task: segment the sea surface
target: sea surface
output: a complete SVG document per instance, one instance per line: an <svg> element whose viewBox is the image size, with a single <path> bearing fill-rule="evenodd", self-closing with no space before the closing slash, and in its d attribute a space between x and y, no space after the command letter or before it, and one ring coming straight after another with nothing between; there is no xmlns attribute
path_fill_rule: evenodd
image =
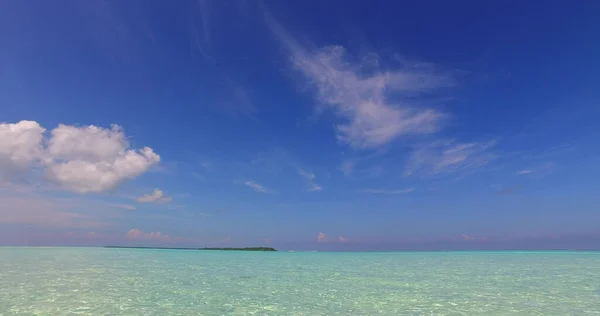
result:
<svg viewBox="0 0 600 316"><path fill-rule="evenodd" d="M600 252L449 252L379 253L315 253L207 251L81 248L0 248L0 315L294 315L528 315L600 315Z"/></svg>

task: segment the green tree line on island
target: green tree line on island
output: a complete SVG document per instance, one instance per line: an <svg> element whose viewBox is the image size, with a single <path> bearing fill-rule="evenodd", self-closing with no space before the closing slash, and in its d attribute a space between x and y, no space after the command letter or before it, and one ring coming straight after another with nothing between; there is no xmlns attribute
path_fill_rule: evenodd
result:
<svg viewBox="0 0 600 316"><path fill-rule="evenodd" d="M230 247L220 248L207 247L201 248L182 248L160 247L143 247L123 246L104 246L104 248L130 248L137 249L161 249L184 250L211 250L234 251L278 251L274 248L270 247L252 247L234 248Z"/></svg>

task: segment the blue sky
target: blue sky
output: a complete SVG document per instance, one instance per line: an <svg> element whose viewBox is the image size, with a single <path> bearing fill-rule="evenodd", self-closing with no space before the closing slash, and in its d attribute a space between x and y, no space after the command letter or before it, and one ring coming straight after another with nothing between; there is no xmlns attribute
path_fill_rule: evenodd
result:
<svg viewBox="0 0 600 316"><path fill-rule="evenodd" d="M600 172L599 119L600 81L599 4L593 0L570 4L563 1L483 3L479 1L444 2L250 1L5 1L0 4L0 244L59 245L120 245L225 246L270 245L284 249L445 249L591 247L600 240L598 182Z"/></svg>

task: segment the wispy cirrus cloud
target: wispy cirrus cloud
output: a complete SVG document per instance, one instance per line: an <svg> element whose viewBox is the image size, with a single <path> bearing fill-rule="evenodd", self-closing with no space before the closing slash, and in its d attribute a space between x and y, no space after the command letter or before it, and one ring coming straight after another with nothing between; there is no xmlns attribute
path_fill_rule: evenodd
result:
<svg viewBox="0 0 600 316"><path fill-rule="evenodd" d="M459 143L452 140L450 141L438 141L428 144L418 146L410 155L406 164L404 172L405 176L418 175L435 175L443 173L461 170L475 169L485 165L496 156L489 150L495 145L494 141L482 143L475 142L469 143Z"/></svg>
<svg viewBox="0 0 600 316"><path fill-rule="evenodd" d="M434 133L440 129L445 114L433 108L424 108L414 98L431 94L441 88L455 85L452 77L437 70L431 65L424 63L415 63L405 62L394 70L378 70L379 58L376 54L369 54L370 58L354 62L343 46L329 46L318 49L310 49L302 45L295 39L272 17L266 15L267 25L275 36L289 53L292 66L304 76L310 84L316 88L318 100L324 108L332 110L341 122L336 124L337 137L339 141L357 149L376 148L389 143L403 136Z"/></svg>
<svg viewBox="0 0 600 316"><path fill-rule="evenodd" d="M257 192L269 194L272 193L274 193L274 191L266 187L251 180L248 180L244 181L236 181L236 183L242 184L252 189Z"/></svg>
<svg viewBox="0 0 600 316"><path fill-rule="evenodd" d="M373 189L367 189L361 190L361 192L374 194L391 195L400 195L407 194L414 191L414 189L412 188L408 188L406 189L393 190Z"/></svg>
<svg viewBox="0 0 600 316"><path fill-rule="evenodd" d="M420 140L414 136L437 135L451 115L437 109L434 103L439 103L444 89L456 86L458 72L441 70L432 64L425 62L410 61L394 55L395 64L387 61L383 62L378 54L371 52L361 59L349 54L345 47L335 45L317 48L310 44L303 45L269 14L265 13L267 24L273 34L289 54L291 67L301 74L308 84L315 89L317 99L319 103L318 110L328 110L334 113L337 119L335 126L338 141L355 149L364 150L383 150L376 155L385 154L388 145L400 139ZM474 170L490 161L493 155L488 152L495 142L471 142L447 141L439 136L435 136L434 140L427 144L418 145L413 149L404 171L404 175L423 174L436 174L467 169ZM340 167L345 176L355 172L356 162L347 158Z"/></svg>
<svg viewBox="0 0 600 316"><path fill-rule="evenodd" d="M210 21L211 13L210 15L211 9L210 4L208 0L199 0L195 3L197 4L198 18L200 20L201 28L202 33L198 29L194 20L192 20L191 25L191 29L193 37L193 41L196 47L201 54L208 59L213 60L209 53L211 38L211 25Z"/></svg>
<svg viewBox="0 0 600 316"><path fill-rule="evenodd" d="M163 191L157 188L155 189L154 189L152 193L143 195L136 198L136 202L141 203L165 203L169 202L173 199L172 198L164 195Z"/></svg>
<svg viewBox="0 0 600 316"><path fill-rule="evenodd" d="M316 176L314 173L307 171L303 169L298 169L298 174L306 179L308 183L308 191L311 192L320 191L323 189L320 185L315 182L316 178Z"/></svg>
<svg viewBox="0 0 600 316"><path fill-rule="evenodd" d="M212 79L218 82L220 87L226 87L227 93L221 96L217 102L218 109L233 117L237 117L241 116L249 118L253 118L258 111L254 105L251 98L251 90L235 79L235 72L230 69L226 69L227 64L223 59L222 54L211 48L213 39L211 35L214 23L211 23L211 12L220 8L213 8L221 3L207 0L198 0L195 7L190 10L198 14L192 14L192 18L189 23L190 27L192 52L198 51L210 65L214 67L218 74ZM195 53L191 55L195 58ZM218 34L218 32L213 33Z"/></svg>
<svg viewBox="0 0 600 316"><path fill-rule="evenodd" d="M555 166L554 163L548 162L546 163L540 164L536 166L518 171L516 174L519 176L523 176L528 175L535 173L547 172L549 171Z"/></svg>
<svg viewBox="0 0 600 316"><path fill-rule="evenodd" d="M288 173L293 172L305 179L307 183L307 191L312 192L320 191L324 188L316 182L316 174L308 170L299 160L299 159L282 148L276 148L271 150L258 153L255 158L251 162L251 166L268 172L274 174L281 176L290 177Z"/></svg>
<svg viewBox="0 0 600 316"><path fill-rule="evenodd" d="M323 190L323 188L319 185L313 182L313 183L308 184L310 185L308 189L309 192L314 192Z"/></svg>

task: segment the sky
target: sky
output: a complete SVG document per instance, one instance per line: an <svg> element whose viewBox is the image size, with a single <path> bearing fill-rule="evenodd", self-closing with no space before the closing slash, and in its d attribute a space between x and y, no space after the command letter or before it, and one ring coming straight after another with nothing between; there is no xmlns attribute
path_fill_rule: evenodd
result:
<svg viewBox="0 0 600 316"><path fill-rule="evenodd" d="M156 1L74 1L0 1L0 245L40 245L95 246L109 245L191 247L263 246L299 250L401 250L600 248L600 142L600 41L600 3L596 1L483 1Z"/></svg>

